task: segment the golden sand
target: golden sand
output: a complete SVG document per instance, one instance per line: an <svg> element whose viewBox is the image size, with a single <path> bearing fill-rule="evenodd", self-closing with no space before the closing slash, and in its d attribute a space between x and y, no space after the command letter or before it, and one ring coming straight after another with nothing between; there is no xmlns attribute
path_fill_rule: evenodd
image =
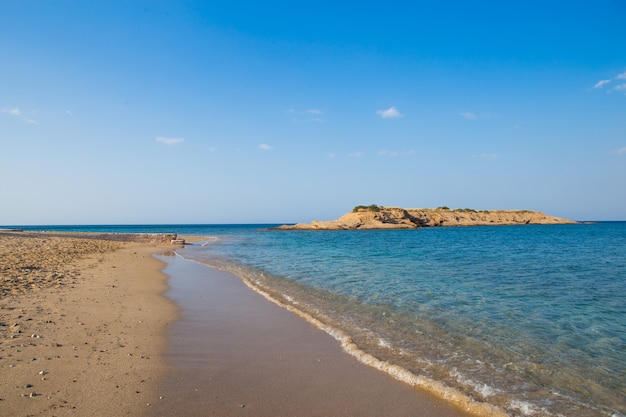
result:
<svg viewBox="0 0 626 417"><path fill-rule="evenodd" d="M177 317L177 308L161 294L167 289L166 278L160 271L162 264L151 256L160 247L154 244L71 237L61 237L43 234L0 233L0 416L136 416L146 413L147 404L159 400L154 389L165 369L162 353L166 345L165 327Z"/></svg>

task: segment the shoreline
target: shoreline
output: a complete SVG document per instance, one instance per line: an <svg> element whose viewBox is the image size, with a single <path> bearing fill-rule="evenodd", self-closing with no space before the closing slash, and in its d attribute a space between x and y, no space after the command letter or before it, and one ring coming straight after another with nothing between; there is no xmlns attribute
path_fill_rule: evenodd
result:
<svg viewBox="0 0 626 417"><path fill-rule="evenodd" d="M422 392L432 395L448 404L453 406L472 416L506 417L507 415L505 411L489 403L476 401L469 396L436 380L416 374L396 364L388 362L368 353L355 343L349 335L342 331L325 323L308 313L292 305L282 302L248 279L236 276L250 289L272 303L290 312L338 342L341 350L364 366L377 370L391 378Z"/></svg>
<svg viewBox="0 0 626 417"><path fill-rule="evenodd" d="M176 256L157 256L168 264L164 272L170 276L170 290L166 295L181 307L181 320L171 325L168 331L171 342L167 354L168 362L173 365L158 389L163 400L151 406L151 416L168 416L183 411L186 416L218 415L222 416L249 415L259 416L294 415L304 416L337 415L373 417L382 415L409 416L467 417L473 415L454 404L426 390L392 378L389 374L361 362L343 350L339 342L326 332L251 288L239 276Z"/></svg>
<svg viewBox="0 0 626 417"><path fill-rule="evenodd" d="M395 410L395 415L414 415L464 417L468 414L449 402L426 391L392 379L389 375L359 362L344 351L337 340L249 288L240 277L228 274L227 283L219 280L224 272L199 264L201 279L219 277L215 292L226 296L216 304L231 311L217 311L221 323L216 340L234 338L229 346L222 345L212 354L233 366L224 371L235 376L218 387L222 395L233 398L246 388L248 397L239 403L212 401L212 397L185 396L180 378L195 386L211 373L203 372L192 378L186 363L205 360L205 352L196 351L182 361L171 354L178 340L192 339L206 342L207 334L187 327L182 334L171 334L172 329L187 325L185 305L165 295L176 289L169 283L178 278L186 281L189 276L166 275L167 265L162 258L174 248L171 244L85 239L69 235L55 236L44 234L10 236L0 233L0 277L4 294L0 299L0 416L22 416L41 415L156 416L182 412L186 415L206 415L208 405L218 415L240 414L244 408L248 415L281 415L281 409L301 415L349 415L376 416ZM230 331L224 329L244 322L248 328ZM18 279L10 276L15 267L23 273ZM191 288L191 297L198 297L197 289Z"/></svg>
<svg viewBox="0 0 626 417"><path fill-rule="evenodd" d="M469 395L455 388L450 387L435 379L415 373L393 362L389 362L370 353L352 339L350 335L326 322L323 317L319 318L313 313L302 309L288 296L284 298L253 279L237 270L203 263L192 258L186 259L183 251L177 255L183 260L175 262L192 262L206 268L205 274L207 278L219 274L226 274L237 280L250 291L263 298L272 305L278 307L301 320L303 325L309 325L323 333L322 337L331 339L340 353L363 366L375 372L383 374L388 378L420 393L426 393L447 405L455 408L468 416L480 416L503 417L508 415L504 410L488 402L476 400ZM192 310L194 301L182 299L182 303L191 304ZM263 322L258 325L263 326Z"/></svg>

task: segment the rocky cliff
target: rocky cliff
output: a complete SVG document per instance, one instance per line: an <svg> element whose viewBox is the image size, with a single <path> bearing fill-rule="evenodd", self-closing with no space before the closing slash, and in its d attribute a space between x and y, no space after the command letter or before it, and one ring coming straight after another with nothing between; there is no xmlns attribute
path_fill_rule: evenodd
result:
<svg viewBox="0 0 626 417"><path fill-rule="evenodd" d="M445 208L431 209L407 209L392 207L369 206L346 214L336 220L326 221L314 221L308 224L284 225L277 228L281 230L339 230L392 229L411 229L423 227L501 225L550 224L573 224L578 223L571 220L550 216L543 213L524 210L507 210L479 211L467 209L449 209Z"/></svg>

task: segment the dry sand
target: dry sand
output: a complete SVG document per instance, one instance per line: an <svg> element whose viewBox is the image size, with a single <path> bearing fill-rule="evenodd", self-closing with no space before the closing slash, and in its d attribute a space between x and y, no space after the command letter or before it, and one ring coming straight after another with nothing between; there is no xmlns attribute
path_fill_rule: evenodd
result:
<svg viewBox="0 0 626 417"><path fill-rule="evenodd" d="M163 265L151 256L160 247L154 244L122 242L41 235L0 233L0 416L137 416L145 412L147 403L158 400L155 389L157 381L164 375L165 365L162 354L166 344L164 328L177 318L177 307L161 295L167 289L166 276L160 272Z"/></svg>
<svg viewBox="0 0 626 417"><path fill-rule="evenodd" d="M151 255L170 245L0 232L0 416L336 416L434 416L461 417L467 415L442 400L403 384L372 368L364 366L342 351L337 341L289 312L271 303L249 289L236 277L187 261L169 262L172 286L168 294L182 309L162 295L168 290L167 277L162 271L164 264Z"/></svg>

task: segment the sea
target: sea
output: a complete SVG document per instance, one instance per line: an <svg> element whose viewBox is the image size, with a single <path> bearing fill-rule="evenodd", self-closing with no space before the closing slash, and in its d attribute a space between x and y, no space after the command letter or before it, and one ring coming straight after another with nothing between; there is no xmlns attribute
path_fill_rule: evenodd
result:
<svg viewBox="0 0 626 417"><path fill-rule="evenodd" d="M170 233L207 237L176 251L181 257L234 273L262 294L310 319L332 335L350 339L343 348L363 361L390 364L396 378L406 378L449 399L452 392L479 404L495 406L512 416L626 416L626 222L599 222L583 224L420 228L412 230L294 231L272 230L275 225L29 226L24 230L139 233Z"/></svg>

